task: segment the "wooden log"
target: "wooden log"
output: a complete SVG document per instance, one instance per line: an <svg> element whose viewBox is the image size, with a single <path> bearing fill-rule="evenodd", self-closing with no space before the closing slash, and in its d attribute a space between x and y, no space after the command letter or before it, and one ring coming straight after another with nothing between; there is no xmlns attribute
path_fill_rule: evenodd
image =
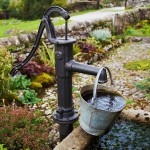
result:
<svg viewBox="0 0 150 150"><path fill-rule="evenodd" d="M150 126L150 112L139 109L137 110L131 109L127 109L129 110L123 110L120 116L122 117L120 118L126 118L124 119L130 120L136 122L137 122Z"/></svg>
<svg viewBox="0 0 150 150"><path fill-rule="evenodd" d="M61 143L54 148L54 150L85 150L89 145L94 137L95 136L90 135L83 130L82 129L80 126L78 127L72 131L72 133L67 136Z"/></svg>

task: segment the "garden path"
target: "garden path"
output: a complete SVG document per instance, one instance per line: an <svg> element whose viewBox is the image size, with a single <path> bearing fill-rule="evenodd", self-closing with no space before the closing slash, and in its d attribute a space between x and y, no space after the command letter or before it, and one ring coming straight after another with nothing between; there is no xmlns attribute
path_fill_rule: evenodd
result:
<svg viewBox="0 0 150 150"><path fill-rule="evenodd" d="M115 7L111 8L107 8L98 10L99 11L91 12L75 16L71 16L70 20L71 20L75 23L88 21L89 23L89 21L92 22L95 20L103 19L107 18L108 19L112 17L113 15L117 13L118 14L123 15L121 14L125 13L126 9L125 11L125 7Z"/></svg>

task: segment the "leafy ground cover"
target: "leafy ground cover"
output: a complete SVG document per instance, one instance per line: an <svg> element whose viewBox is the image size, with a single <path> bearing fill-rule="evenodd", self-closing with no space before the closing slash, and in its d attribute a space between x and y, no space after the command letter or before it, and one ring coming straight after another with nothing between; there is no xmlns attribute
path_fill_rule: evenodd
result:
<svg viewBox="0 0 150 150"><path fill-rule="evenodd" d="M141 21L141 22L136 24L135 26L131 27L130 27L125 31L125 35L130 36L150 36L150 22L147 20L143 20L145 21Z"/></svg>
<svg viewBox="0 0 150 150"><path fill-rule="evenodd" d="M124 65L125 68L129 70L146 70L150 69L150 60L148 59L143 59L145 60L140 60L129 62L125 64Z"/></svg>

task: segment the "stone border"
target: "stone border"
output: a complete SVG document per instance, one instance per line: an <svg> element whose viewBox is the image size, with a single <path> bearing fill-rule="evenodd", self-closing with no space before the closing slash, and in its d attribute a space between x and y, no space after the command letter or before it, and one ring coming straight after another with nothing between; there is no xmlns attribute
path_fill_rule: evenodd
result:
<svg viewBox="0 0 150 150"><path fill-rule="evenodd" d="M74 23L75 22L69 23L68 33L68 37L71 37L77 39L75 40L84 39L89 35L92 30L100 28L108 28L112 31L120 33L126 28L127 28L127 26L136 24L138 21L143 20L150 20L150 8L140 8L130 11L126 11L124 14L120 15L116 13L115 17L111 16L106 19L100 19L90 22L90 21ZM7 38L0 38L0 46L6 46L4 47L14 46L18 46L25 45L28 43L32 43L34 42L36 37L37 31L35 31L28 34L22 34L14 36ZM57 35L61 37L64 37L65 32L64 34L65 28L64 30L64 25L56 27ZM44 32L43 36L42 34L42 39L49 45L51 44L48 42L46 32Z"/></svg>

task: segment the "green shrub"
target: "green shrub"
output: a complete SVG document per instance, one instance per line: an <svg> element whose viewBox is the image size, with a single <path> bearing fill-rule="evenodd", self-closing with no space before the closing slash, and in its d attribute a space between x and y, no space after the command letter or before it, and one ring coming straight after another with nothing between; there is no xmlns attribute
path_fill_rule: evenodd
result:
<svg viewBox="0 0 150 150"><path fill-rule="evenodd" d="M4 144L0 144L0 150L9 150L6 148L4 148Z"/></svg>
<svg viewBox="0 0 150 150"><path fill-rule="evenodd" d="M14 17L21 19L28 20L38 19L42 18L43 14L51 5L53 1L54 0L46 0L42 1L36 0L33 1L29 0L21 0L17 1L15 0L11 0L11 2L8 9L9 9L10 13L11 16Z"/></svg>
<svg viewBox="0 0 150 150"><path fill-rule="evenodd" d="M31 82L31 86L30 84L31 89L36 89L34 90L41 89L43 87L41 83L37 82Z"/></svg>
<svg viewBox="0 0 150 150"><path fill-rule="evenodd" d="M150 91L150 78L146 78L148 79L145 79L137 83L136 82L136 87L142 90L147 92L148 94Z"/></svg>
<svg viewBox="0 0 150 150"><path fill-rule="evenodd" d="M149 101L150 99L150 93L149 95L150 91L150 78L147 78L143 80L138 82L138 83L135 84L136 87L145 92L145 95ZM149 74L150 76L150 72L149 70Z"/></svg>
<svg viewBox="0 0 150 150"><path fill-rule="evenodd" d="M55 6L66 7L66 1L64 0L53 0L53 1L52 5Z"/></svg>
<svg viewBox="0 0 150 150"><path fill-rule="evenodd" d="M31 84L29 79L26 79L26 76L22 75L15 75L15 76L11 78L11 80L10 84L11 90L13 90L20 89L18 90L25 89L29 89L30 84Z"/></svg>
<svg viewBox="0 0 150 150"><path fill-rule="evenodd" d="M130 36L150 36L150 21L146 20L144 20L140 22L135 25L135 26L127 28L125 32L125 35Z"/></svg>
<svg viewBox="0 0 150 150"><path fill-rule="evenodd" d="M10 73L9 75L11 68L12 70L13 58L8 50L7 52L7 49L3 48L2 48L0 50L0 102L3 100L1 99L5 97L5 95L7 95L10 89Z"/></svg>
<svg viewBox="0 0 150 150"><path fill-rule="evenodd" d="M0 3L0 8L3 10L7 10L10 2L10 0L1 0Z"/></svg>
<svg viewBox="0 0 150 150"><path fill-rule="evenodd" d="M9 98L10 101L12 97L13 99L18 101L19 99L21 103L26 104L34 104L40 102L41 102L41 98L40 100L37 96L37 93L33 90L30 89L31 84L30 80L25 77L27 76L21 75L17 75L12 78L11 79L10 85L11 89L10 87L12 93L11 95L9 94L8 93L7 99ZM11 97L12 94L15 96Z"/></svg>
<svg viewBox="0 0 150 150"><path fill-rule="evenodd" d="M55 60L54 49L49 49L45 43L43 41L42 44L42 48L38 53L40 57L40 59L45 63L43 64L48 65L52 67L55 67Z"/></svg>
<svg viewBox="0 0 150 150"><path fill-rule="evenodd" d="M103 29L99 30L94 30L91 34L96 40L101 41L106 41L106 40L111 38L111 32L107 29Z"/></svg>
<svg viewBox="0 0 150 150"><path fill-rule="evenodd" d="M20 150L22 149L27 150L25 149L36 150L40 149L43 150L48 150L50 149L49 144L49 137L48 139L49 132L49 128L50 124L45 120L41 116L41 114L35 114L33 110L29 110L26 106L25 108L21 107L12 107L9 106L5 107L1 107L0 110L0 143L4 143L4 147L6 147L10 150L15 150L13 149Z"/></svg>
<svg viewBox="0 0 150 150"><path fill-rule="evenodd" d="M24 90L23 93L22 97L21 95L20 98L24 105L25 104L33 104L38 103L42 101L41 99L37 98L37 93L33 90Z"/></svg>
<svg viewBox="0 0 150 150"><path fill-rule="evenodd" d="M80 48L78 44L74 44L73 47L73 54L75 55L79 53L80 53L81 49L80 51Z"/></svg>

